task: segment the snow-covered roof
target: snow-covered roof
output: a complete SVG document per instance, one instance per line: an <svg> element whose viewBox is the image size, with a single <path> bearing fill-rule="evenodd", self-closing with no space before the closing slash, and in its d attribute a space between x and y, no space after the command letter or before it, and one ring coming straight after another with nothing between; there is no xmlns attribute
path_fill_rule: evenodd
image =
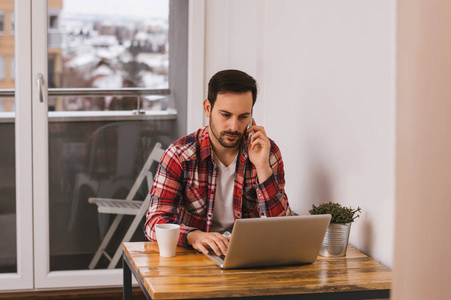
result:
<svg viewBox="0 0 451 300"><path fill-rule="evenodd" d="M97 79L93 82L92 86L96 88L104 89L108 89L110 88L112 89L117 88L122 86L123 78L120 74L116 73L109 76L105 76Z"/></svg>
<svg viewBox="0 0 451 300"><path fill-rule="evenodd" d="M125 48L124 46L116 45L112 46L107 47L109 48L100 48L96 50L96 55L99 57L104 58L102 59L112 60L118 57L124 53L126 49Z"/></svg>
<svg viewBox="0 0 451 300"><path fill-rule="evenodd" d="M66 61L65 64L66 67L75 68L90 64L95 64L99 62L100 60L97 56L92 53L85 53L78 55Z"/></svg>
<svg viewBox="0 0 451 300"><path fill-rule="evenodd" d="M114 73L114 71L106 65L103 64L98 67L92 72L92 77L95 77L101 75L106 76L113 75Z"/></svg>

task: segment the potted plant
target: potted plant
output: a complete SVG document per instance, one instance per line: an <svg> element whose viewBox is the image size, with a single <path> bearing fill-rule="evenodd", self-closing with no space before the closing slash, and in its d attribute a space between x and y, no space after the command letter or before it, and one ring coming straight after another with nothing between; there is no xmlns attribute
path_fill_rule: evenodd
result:
<svg viewBox="0 0 451 300"><path fill-rule="evenodd" d="M312 209L308 211L311 215L322 214L331 214L331 220L322 244L319 255L329 257L334 256L338 257L347 255L346 253L351 225L354 220L359 217L359 213L361 212L361 208L353 209L350 207L345 207L337 203L327 202L329 203L323 203L317 206L312 205Z"/></svg>

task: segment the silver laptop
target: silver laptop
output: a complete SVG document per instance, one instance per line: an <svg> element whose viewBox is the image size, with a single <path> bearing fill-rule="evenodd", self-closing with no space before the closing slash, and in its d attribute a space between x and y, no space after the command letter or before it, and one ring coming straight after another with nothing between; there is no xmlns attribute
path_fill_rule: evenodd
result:
<svg viewBox="0 0 451 300"><path fill-rule="evenodd" d="M226 256L219 257L211 250L207 256L219 266L224 269L229 269L286 265L296 265L313 263L316 259L328 226L331 216L329 215L306 215L302 216L239 219L235 222Z"/></svg>

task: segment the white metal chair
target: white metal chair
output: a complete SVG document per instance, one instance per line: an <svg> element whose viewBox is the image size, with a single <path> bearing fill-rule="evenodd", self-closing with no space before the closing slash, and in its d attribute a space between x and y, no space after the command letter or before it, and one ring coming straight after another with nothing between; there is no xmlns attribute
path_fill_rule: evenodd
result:
<svg viewBox="0 0 451 300"><path fill-rule="evenodd" d="M98 207L98 212L101 214L114 214L118 215L114 219L92 260L89 266L89 269L94 269L102 256L105 256L110 262L108 266L109 269L115 268L121 256L121 246L123 242L128 242L131 238L144 215L145 215L149 205L150 199L150 193L148 193L144 201L133 200L141 186L144 179L147 179L147 184L150 192L153 182L153 176L150 170L151 167L154 162L158 163L164 151L161 147L161 143L156 143L147 160L139 174L125 200L120 199L100 198L89 198L89 203L96 204ZM134 215L133 220L112 258L105 250L110 242L113 235L117 229L124 215Z"/></svg>
<svg viewBox="0 0 451 300"><path fill-rule="evenodd" d="M138 164L142 164L144 160L141 156L136 154L142 149L145 149L142 144L144 133L149 127L139 122L116 122L118 123L107 124L97 129L92 136L92 140L88 147L87 164L87 169L76 173L75 178L71 216L69 223L69 228L74 231L83 221L82 217L83 207L86 198L82 197L82 192L87 188L92 192L92 196L109 198L113 198L117 191L129 191L134 181L139 169ZM99 222L105 223L100 229L101 238L105 236L107 225L109 218L99 218Z"/></svg>

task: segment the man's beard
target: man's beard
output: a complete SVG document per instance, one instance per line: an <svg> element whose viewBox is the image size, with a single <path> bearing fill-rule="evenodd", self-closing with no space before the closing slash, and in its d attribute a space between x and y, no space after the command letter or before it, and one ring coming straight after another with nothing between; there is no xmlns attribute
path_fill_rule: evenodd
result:
<svg viewBox="0 0 451 300"><path fill-rule="evenodd" d="M210 118L210 120L209 125L211 130L210 130L213 135L220 144L222 146L226 148L234 148L241 142L241 138L243 134L237 131L223 131L220 133L218 133L213 125L212 118ZM229 141L225 136L228 135L233 135L238 137L239 138L235 141L237 142Z"/></svg>

